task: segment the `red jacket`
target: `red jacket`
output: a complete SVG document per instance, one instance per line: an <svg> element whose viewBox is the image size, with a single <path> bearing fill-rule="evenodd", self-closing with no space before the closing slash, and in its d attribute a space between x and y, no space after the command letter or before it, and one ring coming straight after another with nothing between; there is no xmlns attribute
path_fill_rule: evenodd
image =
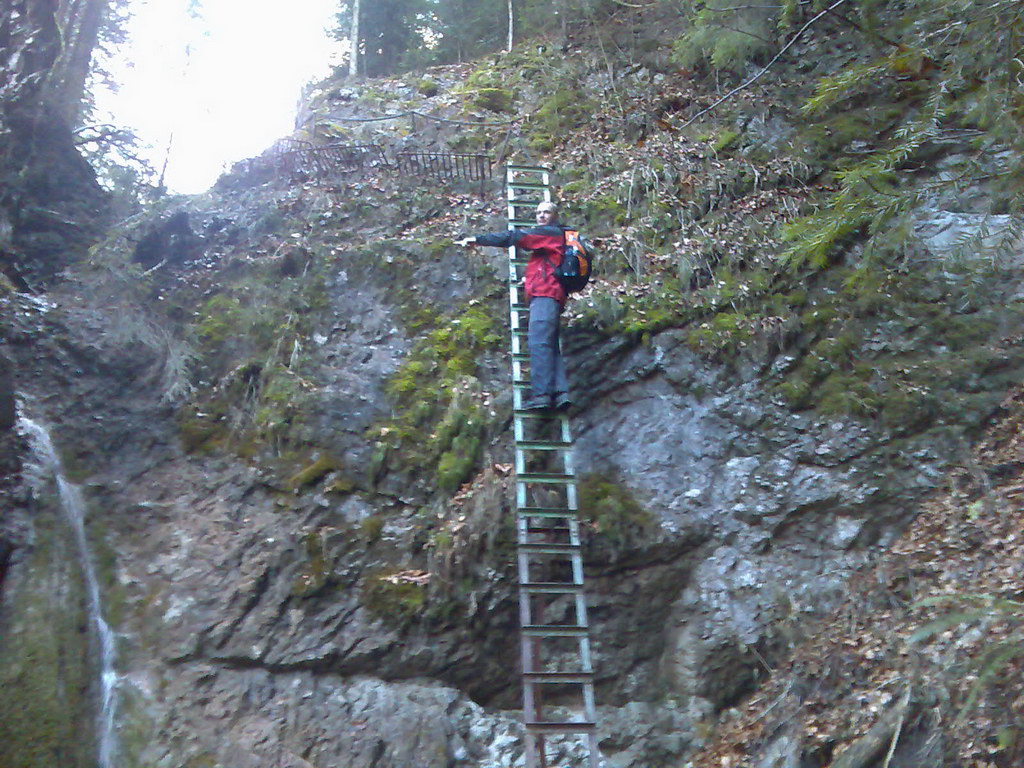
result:
<svg viewBox="0 0 1024 768"><path fill-rule="evenodd" d="M525 278L525 288L527 301L533 297L543 297L552 298L564 305L568 294L554 275L554 268L560 264L563 256L565 245L564 227L553 223L524 230L509 230L504 232L475 236L476 243L480 245L500 247L508 247L514 245L520 249L532 251L526 267Z"/></svg>

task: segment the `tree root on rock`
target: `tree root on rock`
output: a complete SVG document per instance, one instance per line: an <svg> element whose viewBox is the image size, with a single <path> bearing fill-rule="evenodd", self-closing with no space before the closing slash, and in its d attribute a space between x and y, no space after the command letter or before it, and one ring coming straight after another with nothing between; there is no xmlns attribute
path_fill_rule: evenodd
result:
<svg viewBox="0 0 1024 768"><path fill-rule="evenodd" d="M900 698L897 704L883 715L881 719L872 726L865 735L858 739L849 746L830 764L829 768L866 768L888 746L888 752L884 763L888 765L907 716L913 714L912 709L916 709L916 705L911 706L909 691Z"/></svg>

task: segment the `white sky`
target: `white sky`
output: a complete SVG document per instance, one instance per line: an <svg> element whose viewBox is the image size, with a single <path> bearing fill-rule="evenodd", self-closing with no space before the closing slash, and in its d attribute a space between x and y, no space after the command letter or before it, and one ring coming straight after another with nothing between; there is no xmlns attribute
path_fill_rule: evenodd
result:
<svg viewBox="0 0 1024 768"><path fill-rule="evenodd" d="M108 68L120 86L117 94L96 94L99 109L111 112L116 123L134 128L143 140L154 147L150 158L158 172L171 145L165 181L172 192L192 193L206 190L232 161L258 154L276 139L291 132L302 84L326 75L340 45L327 36L339 4L333 0L201 0L201 18L195 20L187 14L188 0L134 0L128 42Z"/></svg>

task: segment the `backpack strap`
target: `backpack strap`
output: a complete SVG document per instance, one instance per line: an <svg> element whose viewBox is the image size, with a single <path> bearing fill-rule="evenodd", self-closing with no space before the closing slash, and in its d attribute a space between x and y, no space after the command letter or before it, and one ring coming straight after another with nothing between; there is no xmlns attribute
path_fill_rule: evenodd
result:
<svg viewBox="0 0 1024 768"><path fill-rule="evenodd" d="M566 232L570 230L562 229L563 249L562 253L564 258L565 251L568 245ZM551 266L553 275L556 269L557 270L558 266L553 263L550 258L546 257L545 260Z"/></svg>

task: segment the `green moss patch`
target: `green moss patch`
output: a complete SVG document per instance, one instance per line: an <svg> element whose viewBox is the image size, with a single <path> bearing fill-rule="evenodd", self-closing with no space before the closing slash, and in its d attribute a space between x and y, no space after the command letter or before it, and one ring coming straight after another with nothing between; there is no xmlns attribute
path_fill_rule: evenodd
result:
<svg viewBox="0 0 1024 768"><path fill-rule="evenodd" d="M392 626L405 626L422 613L427 601L427 586L420 578L422 573L394 570L383 570L368 576L363 582L361 601L366 609Z"/></svg>
<svg viewBox="0 0 1024 768"><path fill-rule="evenodd" d="M387 468L408 472L418 467L433 473L437 487L444 492L453 492L471 476L479 461L482 442L491 422L477 374L481 356L499 351L503 341L490 307L472 303L465 309L427 333L416 345L404 364L387 382L386 391L396 404L396 417L371 428L368 436L378 444L371 472L375 475Z"/></svg>
<svg viewBox="0 0 1024 768"><path fill-rule="evenodd" d="M581 520L588 522L594 531L594 539L597 544L617 552L639 545L657 529L656 518L638 502L629 489L615 478L596 473L581 476L579 484L579 503Z"/></svg>
<svg viewBox="0 0 1024 768"><path fill-rule="evenodd" d="M287 482L287 487L294 491L316 484L329 474L343 470L344 466L342 461L334 456L326 454L321 456L291 476Z"/></svg>
<svg viewBox="0 0 1024 768"><path fill-rule="evenodd" d="M86 598L74 558L66 557L76 546L70 541L55 543L61 533L43 521L39 521L33 557L27 568L27 577L17 585L18 592L10 596L12 609L5 621L5 631L0 640L0 762L4 768L35 768L57 764L79 766L93 765L95 749L92 729L82 725L94 722L90 694L96 683L96 674L89 651L89 634L92 628L83 608Z"/></svg>
<svg viewBox="0 0 1024 768"><path fill-rule="evenodd" d="M437 82L428 78L423 78L416 82L416 88L417 92L426 97L430 98L438 94L440 88Z"/></svg>
<svg viewBox="0 0 1024 768"><path fill-rule="evenodd" d="M470 75L465 84L459 90L463 95L467 96L472 106L494 112L507 112L511 111L515 93L507 88L504 79L499 71L490 67L484 66L479 68Z"/></svg>
<svg viewBox="0 0 1024 768"><path fill-rule="evenodd" d="M291 591L292 595L301 598L308 598L320 594L330 585L333 566L325 547L324 537L320 531L312 531L302 537L302 548L306 557L304 565L294 580Z"/></svg>

